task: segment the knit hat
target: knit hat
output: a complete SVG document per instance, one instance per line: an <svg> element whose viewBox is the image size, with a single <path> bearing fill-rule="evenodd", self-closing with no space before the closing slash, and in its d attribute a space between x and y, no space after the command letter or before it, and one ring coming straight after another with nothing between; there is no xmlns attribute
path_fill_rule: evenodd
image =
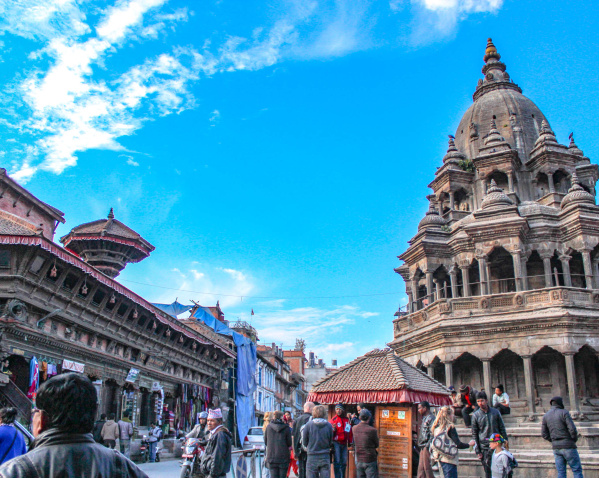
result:
<svg viewBox="0 0 599 478"><path fill-rule="evenodd" d="M208 419L221 419L223 418L222 413L220 408L215 408L217 409L210 409L208 413Z"/></svg>
<svg viewBox="0 0 599 478"><path fill-rule="evenodd" d="M335 406L335 410L340 409L343 411L345 411L345 409L343 405L342 404L338 404Z"/></svg>

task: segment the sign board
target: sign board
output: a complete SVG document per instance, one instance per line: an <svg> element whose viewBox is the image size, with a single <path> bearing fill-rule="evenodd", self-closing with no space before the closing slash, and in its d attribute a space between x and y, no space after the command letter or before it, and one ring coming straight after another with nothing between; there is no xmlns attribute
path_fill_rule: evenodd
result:
<svg viewBox="0 0 599 478"><path fill-rule="evenodd" d="M156 391L160 391L162 388L159 381L154 381L152 382L151 391L155 392Z"/></svg>
<svg viewBox="0 0 599 478"><path fill-rule="evenodd" d="M149 356L146 365L154 368L162 370L165 366L167 361L163 359L158 357L153 356Z"/></svg>
<svg viewBox="0 0 599 478"><path fill-rule="evenodd" d="M65 359L64 358L62 365L62 369L80 373L84 373L85 369L85 364L80 363L73 361Z"/></svg>
<svg viewBox="0 0 599 478"><path fill-rule="evenodd" d="M125 381L130 383L134 383L137 379L139 375L139 370L134 368L131 368L128 373L127 377L126 377Z"/></svg>
<svg viewBox="0 0 599 478"><path fill-rule="evenodd" d="M411 478L412 474L412 411L410 407L404 407L385 405L377 406L376 413L376 424L379 434L379 454L378 461L380 478Z"/></svg>

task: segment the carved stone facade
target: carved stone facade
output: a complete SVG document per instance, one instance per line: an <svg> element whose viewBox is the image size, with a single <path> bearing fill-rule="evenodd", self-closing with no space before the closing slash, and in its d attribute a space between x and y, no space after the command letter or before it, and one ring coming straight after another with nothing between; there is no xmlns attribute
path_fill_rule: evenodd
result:
<svg viewBox="0 0 599 478"><path fill-rule="evenodd" d="M34 355L38 360L65 370L73 363L97 383L101 402L100 411L118 413L133 406L135 425L148 425L155 417L158 395L162 395L171 412L183 386L188 398L202 395L201 399L218 394L221 387L221 371L230 367L236 355L225 339L206 328L195 330L166 314L89 263L53 242L54 231L58 222L64 222L62 213L40 201L0 170L0 354L3 361L3 372L11 374L18 393L27 392L29 380L29 361ZM126 380L132 368L140 372L133 380ZM8 389L2 388L0 394L7 393ZM201 389L204 393L194 393Z"/></svg>
<svg viewBox="0 0 599 478"><path fill-rule="evenodd" d="M543 114L510 78L493 43L489 39L484 60L483 75L473 96L474 102L464 116L431 185L430 206L406 252L399 257L405 263L395 270L404 278L409 301L406 312L399 312L394 322L394 341L389 345L406 360L426 370L448 385L469 384L492 393L495 384L503 383L512 397L514 413L531 417L548 408L551 395L563 395L574 415L579 416L588 400L599 399L599 208L595 203L595 187L599 171L570 138L569 146L559 144Z"/></svg>

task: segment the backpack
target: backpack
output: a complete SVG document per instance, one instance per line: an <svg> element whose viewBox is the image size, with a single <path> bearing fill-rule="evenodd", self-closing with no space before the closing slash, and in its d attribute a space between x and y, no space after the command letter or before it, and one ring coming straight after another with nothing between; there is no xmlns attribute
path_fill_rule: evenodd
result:
<svg viewBox="0 0 599 478"><path fill-rule="evenodd" d="M456 445L453 441L448 435L447 431L443 431L434 437L431 442L431 450L437 454L444 456L450 459L454 459L458 454L458 449Z"/></svg>
<svg viewBox="0 0 599 478"><path fill-rule="evenodd" d="M301 451L306 452L307 450L303 443L303 431L306 426L307 425L312 421L312 417L310 417L307 422L303 424L300 428L299 433L299 448Z"/></svg>
<svg viewBox="0 0 599 478"><path fill-rule="evenodd" d="M512 454L510 458L509 458L507 474L508 475L516 468L520 465L518 463L517 461L513 455Z"/></svg>

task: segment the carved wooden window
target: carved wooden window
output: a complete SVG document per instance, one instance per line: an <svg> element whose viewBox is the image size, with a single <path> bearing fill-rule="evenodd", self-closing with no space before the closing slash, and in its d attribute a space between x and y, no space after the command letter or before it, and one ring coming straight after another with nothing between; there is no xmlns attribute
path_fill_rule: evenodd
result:
<svg viewBox="0 0 599 478"><path fill-rule="evenodd" d="M29 270L33 273L37 275L43 267L45 260L42 256L36 256L36 257L32 263Z"/></svg>
<svg viewBox="0 0 599 478"><path fill-rule="evenodd" d="M9 269L11 265L10 263L11 261L11 255L9 250L0 250L0 269Z"/></svg>

